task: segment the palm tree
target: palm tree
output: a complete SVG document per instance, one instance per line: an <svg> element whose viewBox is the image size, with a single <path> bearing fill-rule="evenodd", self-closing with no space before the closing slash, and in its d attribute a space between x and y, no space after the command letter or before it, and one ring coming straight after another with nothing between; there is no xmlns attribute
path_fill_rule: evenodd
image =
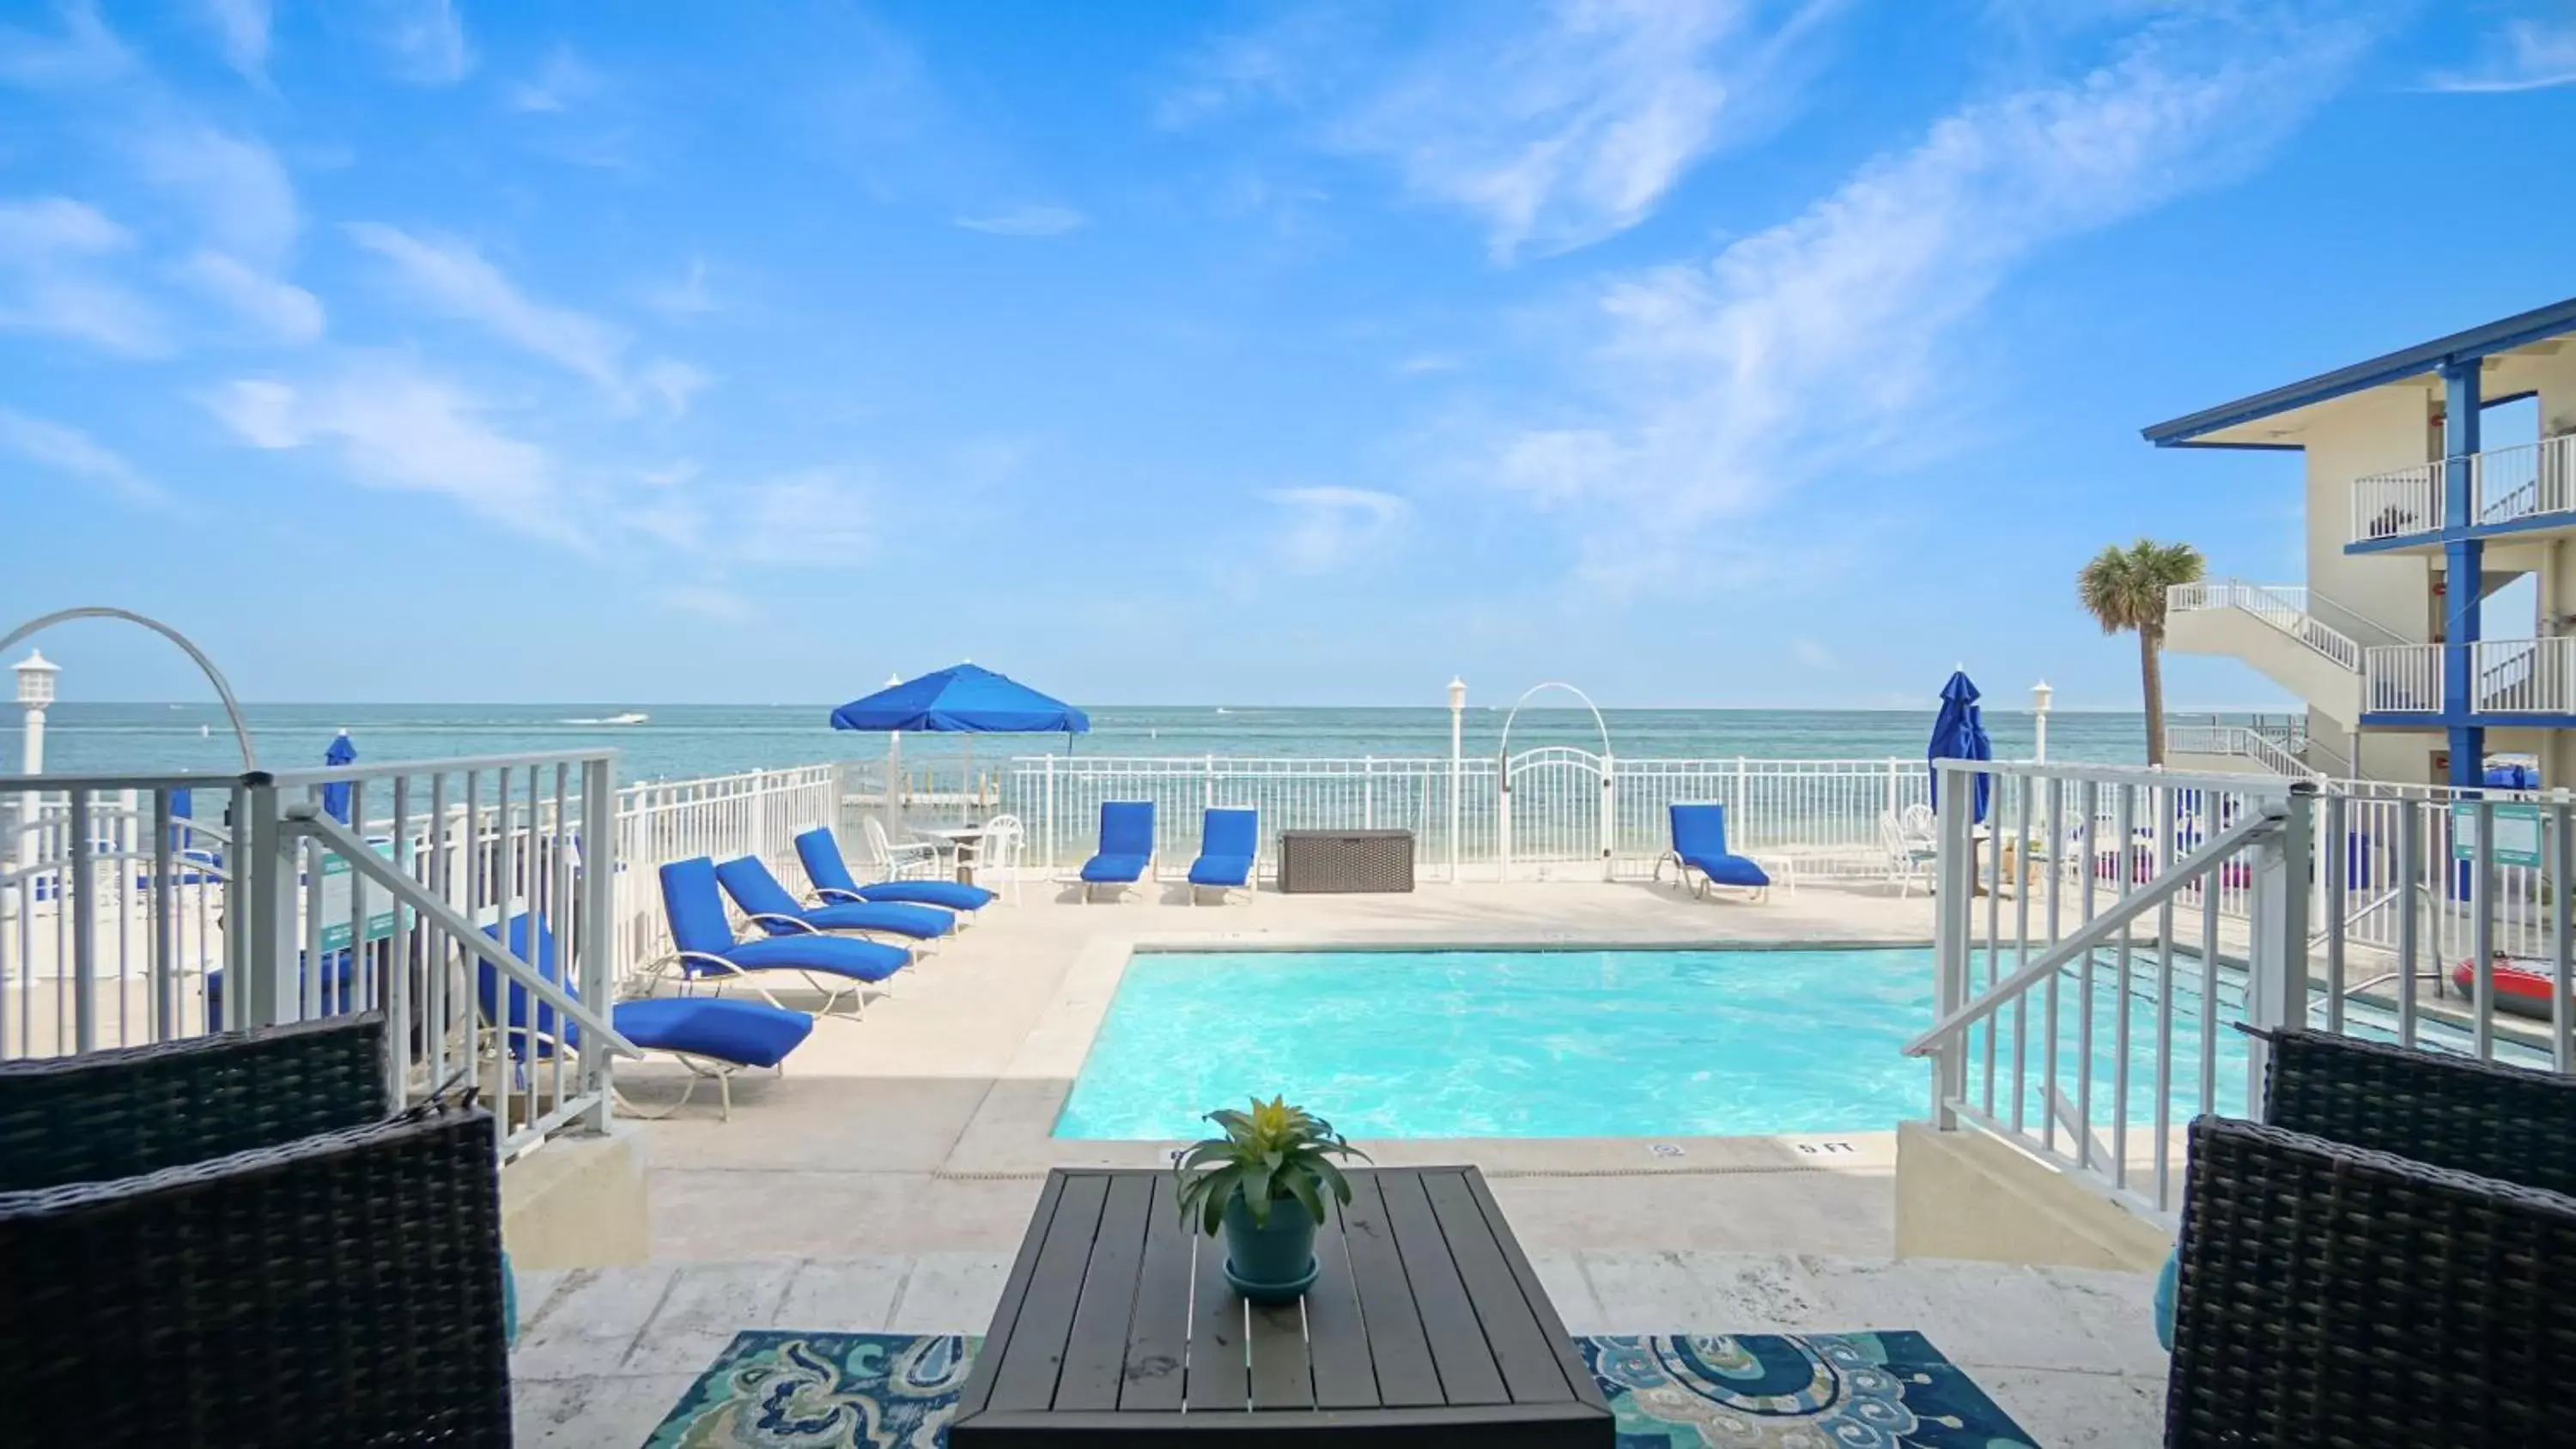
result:
<svg viewBox="0 0 2576 1449"><path fill-rule="evenodd" d="M2078 573L2078 597L2107 634L2136 631L2140 644L2148 764L2161 765L2164 759L2163 693L2159 657L2165 634L2167 589L2203 578L2204 558L2190 544L2163 544L2142 538L2132 548L2107 547Z"/></svg>

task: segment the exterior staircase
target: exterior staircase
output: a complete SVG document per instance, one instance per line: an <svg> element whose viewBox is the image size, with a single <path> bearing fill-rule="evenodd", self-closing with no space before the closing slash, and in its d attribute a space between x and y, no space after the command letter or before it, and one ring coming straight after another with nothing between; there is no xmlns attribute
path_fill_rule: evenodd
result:
<svg viewBox="0 0 2576 1449"><path fill-rule="evenodd" d="M2364 649L2399 642L2394 635L2296 586L2258 585L2227 578L2173 587L2168 594L2166 644L2178 652L2221 655L2245 662L2325 716L2344 724L2357 720L2364 710Z"/></svg>

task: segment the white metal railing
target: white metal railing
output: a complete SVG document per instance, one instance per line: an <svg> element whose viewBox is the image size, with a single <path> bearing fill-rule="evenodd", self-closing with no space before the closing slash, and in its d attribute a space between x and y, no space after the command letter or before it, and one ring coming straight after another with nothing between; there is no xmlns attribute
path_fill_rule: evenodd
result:
<svg viewBox="0 0 2576 1449"><path fill-rule="evenodd" d="M2264 1047L2228 1027L2296 1025L2559 1071L2576 1070L2576 1009L2561 989L2538 1017L2498 1015L2490 983L2500 960L2568 960L2571 917L2568 842L2576 811L2564 793L2550 800L2354 782L2270 781L2117 768L1945 762L1944 800L1967 799L1976 773L1988 775L1994 802L1983 825L1950 811L1940 820L1936 900L1937 1020L1908 1050L1933 1062L1935 1127L1999 1134L2168 1223L2178 1207L2181 1125L2196 1114L2260 1115Z"/></svg>
<svg viewBox="0 0 2576 1449"><path fill-rule="evenodd" d="M2345 669L2359 670L2363 646L2351 635L2317 617L2311 610L2311 597L2306 587L2291 585L2256 585L2231 578L2170 586L2167 596L2168 614L2238 608L2268 624Z"/></svg>
<svg viewBox="0 0 2576 1449"><path fill-rule="evenodd" d="M822 764L630 786L620 792L616 819L618 859L628 866L617 877L613 910L619 926L618 983L635 967L663 958L674 949L660 893L657 869L661 863L701 856L720 860L745 855L759 856L789 889L802 893L810 886L793 843L795 835L819 826L842 827L844 775L839 765Z"/></svg>
<svg viewBox="0 0 2576 1449"><path fill-rule="evenodd" d="M2363 663L2365 709L2370 712L2439 713L2444 709L2443 645L2429 644L2380 645L2366 651Z"/></svg>
<svg viewBox="0 0 2576 1449"><path fill-rule="evenodd" d="M2350 542L2365 542L2437 532L2445 526L2444 463L2434 462L2359 477L2353 482Z"/></svg>
<svg viewBox="0 0 2576 1449"><path fill-rule="evenodd" d="M2469 646L2471 674L2476 686L2474 710L2490 713L2576 713L2576 636L2482 641Z"/></svg>
<svg viewBox="0 0 2576 1449"><path fill-rule="evenodd" d="M2471 457L2471 482L2475 521L2481 525L2493 525L2576 511L2576 433L2479 453Z"/></svg>
<svg viewBox="0 0 2576 1449"><path fill-rule="evenodd" d="M2168 725L2165 736L2167 753L2218 755L2251 760L2273 774L2296 778L2318 773L2274 737L2254 727L2242 725Z"/></svg>
<svg viewBox="0 0 2576 1449"><path fill-rule="evenodd" d="M624 1047L603 1013L614 983L615 754L594 751L348 767L232 777L0 776L0 1056L46 1056L175 1039L225 1028L373 1010L388 1016L390 1089L399 1104L461 1081L475 1081L501 1121L505 1157L570 1124L604 1125L609 1099L607 1053Z"/></svg>
<svg viewBox="0 0 2576 1449"><path fill-rule="evenodd" d="M1016 760L1004 782L1003 808L1028 823L1031 867L1052 872L1070 868L1092 853L1102 803L1142 799L1156 803L1157 873L1184 872L1196 853L1202 811L1215 806L1250 807L1260 812L1264 863L1275 871L1277 832L1291 829L1406 828L1416 835L1417 868L1427 879L1644 879L1670 843L1667 809L1672 803L1713 801L1727 804L1729 844L1737 852L1792 858L1798 878L1887 879L1891 863L1879 842L1878 817L1929 801L1929 774L1922 760L1630 760L1568 747L1544 747L1511 757L1436 758L1034 757Z"/></svg>

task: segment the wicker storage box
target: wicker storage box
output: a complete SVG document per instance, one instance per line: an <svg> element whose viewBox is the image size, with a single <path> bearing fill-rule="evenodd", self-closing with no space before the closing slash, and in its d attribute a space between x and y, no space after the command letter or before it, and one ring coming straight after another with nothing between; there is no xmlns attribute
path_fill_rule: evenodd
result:
<svg viewBox="0 0 2576 1449"><path fill-rule="evenodd" d="M1282 893L1409 892L1414 888L1414 836L1408 829L1340 831L1292 830L1280 834L1279 880Z"/></svg>

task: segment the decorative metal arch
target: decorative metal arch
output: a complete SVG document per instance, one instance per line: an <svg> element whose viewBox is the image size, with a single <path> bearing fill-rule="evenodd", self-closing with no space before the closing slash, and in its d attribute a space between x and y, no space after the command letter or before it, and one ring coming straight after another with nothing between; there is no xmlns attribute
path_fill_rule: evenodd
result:
<svg viewBox="0 0 2576 1449"><path fill-rule="evenodd" d="M40 616L0 637L0 657L14 645L58 623L85 618L116 618L147 628L167 639L188 655L214 687L237 741L246 772L258 769L255 748L238 703L221 671L198 646L170 625L134 611L104 606L81 606Z"/></svg>
<svg viewBox="0 0 2576 1449"><path fill-rule="evenodd" d="M1611 753L1610 740L1604 717L1594 702L1579 688L1561 681L1547 681L1533 686L1524 692L1507 716L1498 755L1507 770L1510 757L1508 747L1509 734L1517 715L1533 696L1547 690L1562 690L1575 696L1592 715L1601 741L1601 753L1606 759Z"/></svg>

